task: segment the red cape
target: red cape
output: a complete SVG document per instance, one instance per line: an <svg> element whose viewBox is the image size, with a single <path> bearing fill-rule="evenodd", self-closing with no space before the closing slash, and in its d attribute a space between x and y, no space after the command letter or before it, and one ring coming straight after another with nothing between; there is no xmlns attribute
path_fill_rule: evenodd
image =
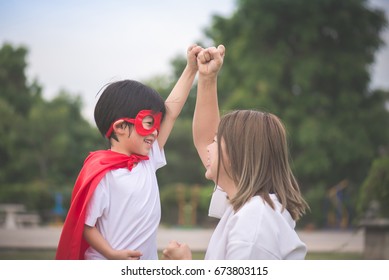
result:
<svg viewBox="0 0 389 280"><path fill-rule="evenodd" d="M120 168L128 167L131 171L134 162L138 162L138 156L134 155L129 156L108 150L94 151L87 157L77 179L72 193L70 209L69 210L62 230L56 254L56 259L69 260L84 259L84 253L89 246L83 237L83 230L84 228L87 205L94 191L101 180L108 171ZM149 159L145 156L140 159Z"/></svg>

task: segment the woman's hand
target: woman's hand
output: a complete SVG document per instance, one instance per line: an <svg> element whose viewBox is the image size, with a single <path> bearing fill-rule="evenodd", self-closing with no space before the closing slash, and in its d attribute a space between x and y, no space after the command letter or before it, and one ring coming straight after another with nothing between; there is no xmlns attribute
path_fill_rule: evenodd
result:
<svg viewBox="0 0 389 280"><path fill-rule="evenodd" d="M212 47L202 50L197 56L197 62L198 66L199 74L205 76L216 77L223 64L225 52L225 48L223 45L219 45L216 49L216 47Z"/></svg>
<svg viewBox="0 0 389 280"><path fill-rule="evenodd" d="M188 245L183 243L184 244L181 244L176 241L170 241L167 247L163 251L163 255L164 259L169 260L191 260L192 258L192 254L190 249Z"/></svg>

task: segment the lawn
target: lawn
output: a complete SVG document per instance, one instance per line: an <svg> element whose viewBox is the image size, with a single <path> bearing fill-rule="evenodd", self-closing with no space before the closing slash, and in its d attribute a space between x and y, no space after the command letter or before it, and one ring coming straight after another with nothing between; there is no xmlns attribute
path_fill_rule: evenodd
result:
<svg viewBox="0 0 389 280"><path fill-rule="evenodd" d="M53 260L55 256L55 251L51 250L0 250L0 260ZM323 253L318 253L308 253L306 259L309 260L362 260L363 258L362 254L356 253L343 253L339 252ZM193 258L199 260L204 258L205 252L193 252Z"/></svg>

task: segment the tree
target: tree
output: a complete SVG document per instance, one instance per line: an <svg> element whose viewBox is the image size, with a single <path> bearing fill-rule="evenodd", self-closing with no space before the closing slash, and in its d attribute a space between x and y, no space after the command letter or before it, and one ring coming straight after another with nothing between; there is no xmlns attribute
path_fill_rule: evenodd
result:
<svg viewBox="0 0 389 280"><path fill-rule="evenodd" d="M0 50L0 165L0 202L15 203L22 203L32 210L38 210L42 215L49 212L54 203L54 194L58 192L66 195L65 204L68 202L73 185L84 160L89 151L103 148L103 140L99 135L97 129L84 119L81 114L82 103L80 97L73 97L68 93L62 90L52 101L47 101L41 96L42 89L36 80L32 84L28 84L25 73L27 49L23 47L15 48L6 43Z"/></svg>
<svg viewBox="0 0 389 280"><path fill-rule="evenodd" d="M0 129L1 133L0 138L0 183L12 180L16 177L14 165L16 164L13 160L14 153L17 149L16 146L21 136L17 131L24 125L26 116L29 112L32 101L40 96L40 89L36 84L28 85L25 73L27 49L23 46L16 48L7 43L2 46L0 50L0 112L1 116L0 121Z"/></svg>
<svg viewBox="0 0 389 280"><path fill-rule="evenodd" d="M308 199L316 187L328 189L346 179L349 183L348 190L354 199L373 159L378 156L379 149L386 146L389 141L389 132L382 129L389 127L389 115L384 103L388 100L388 92L369 89L370 75L369 70L376 52L382 44L380 33L387 24L383 11L372 9L365 0L346 1L328 0L309 1L299 0L240 0L236 10L230 18L215 16L211 27L207 30L207 34L216 44L223 43L227 49L227 54L221 74L219 85L219 93L222 110L228 110L233 108L248 109L260 109L273 112L282 118L289 132L294 170ZM317 203L311 200L312 212L322 211L323 199Z"/></svg>
<svg viewBox="0 0 389 280"><path fill-rule="evenodd" d="M11 45L6 43L0 50L0 88L1 98L7 101L10 106L19 114L24 115L28 113L33 95L27 81L25 73L26 63L27 48L23 46L14 49Z"/></svg>
<svg viewBox="0 0 389 280"><path fill-rule="evenodd" d="M49 101L42 100L33 105L30 112L27 131L29 136L25 140L23 154L28 154L29 158L24 157L23 163L29 166L33 164L37 167L33 175L37 179L49 182L54 186L72 185L89 151L103 147L102 142L96 128L92 128L91 124L82 117L81 113L82 105L80 97L73 97L65 91L61 91L53 100Z"/></svg>

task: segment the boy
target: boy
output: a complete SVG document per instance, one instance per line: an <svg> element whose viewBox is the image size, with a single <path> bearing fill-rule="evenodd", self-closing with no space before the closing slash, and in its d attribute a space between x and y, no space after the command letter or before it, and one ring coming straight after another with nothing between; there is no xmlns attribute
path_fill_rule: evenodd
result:
<svg viewBox="0 0 389 280"><path fill-rule="evenodd" d="M193 44L187 50L187 64L180 78L165 102L156 91L136 81L120 81L109 85L101 95L95 109L95 120L100 133L110 141L110 150L93 152L88 156L78 177L73 191L70 209L66 219L57 250L56 259L158 259L156 239L156 235L161 213L156 170L166 164L163 148L187 98L197 71L196 56L203 48Z"/></svg>

